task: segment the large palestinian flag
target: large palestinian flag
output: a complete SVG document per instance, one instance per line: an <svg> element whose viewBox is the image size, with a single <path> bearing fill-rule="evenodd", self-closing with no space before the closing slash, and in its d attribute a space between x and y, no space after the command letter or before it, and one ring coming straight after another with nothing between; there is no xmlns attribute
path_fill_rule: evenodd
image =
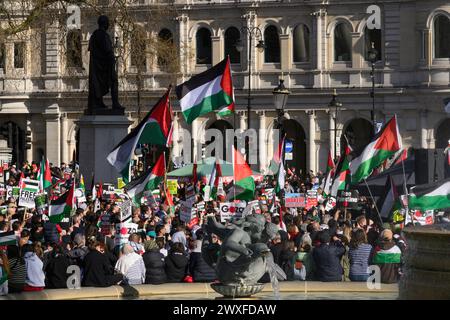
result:
<svg viewBox="0 0 450 320"><path fill-rule="evenodd" d="M350 164L351 180L352 184L355 184L368 177L374 169L381 165L385 160L393 156L396 152L402 148L402 140L398 128L396 116L394 116L382 129L364 149L361 154L353 159Z"/></svg>
<svg viewBox="0 0 450 320"><path fill-rule="evenodd" d="M14 231L10 231L8 232L4 232L0 233L0 246L15 245L17 244L17 238Z"/></svg>
<svg viewBox="0 0 450 320"><path fill-rule="evenodd" d="M325 197L329 195L331 191L332 181L332 180L334 176L334 169L335 165L331 155L331 151L329 151L328 156L327 166L325 174L325 178L323 180L321 187L323 191L323 194Z"/></svg>
<svg viewBox="0 0 450 320"><path fill-rule="evenodd" d="M130 179L129 174L130 161L138 144L146 144L161 145L165 146L171 143L172 125L172 113L169 98L171 89L170 86L164 95L146 116L111 152L107 158L108 162L120 172L125 183L128 183Z"/></svg>
<svg viewBox="0 0 450 320"><path fill-rule="evenodd" d="M285 138L284 136L281 143L281 147L279 149L279 153L277 157L279 160L279 167L277 175L277 183L275 189L275 193L279 193L280 191L284 189L285 181L285 174L284 161L284 157L283 153L285 142Z"/></svg>
<svg viewBox="0 0 450 320"><path fill-rule="evenodd" d="M409 196L408 204L410 209L417 209L422 211L439 209L450 208L450 178L440 181L429 184L419 185L411 188Z"/></svg>
<svg viewBox="0 0 450 320"><path fill-rule="evenodd" d="M38 175L38 179L40 184L40 191L42 192L52 186L52 179L50 167L48 159L45 159L43 156L42 158Z"/></svg>
<svg viewBox="0 0 450 320"><path fill-rule="evenodd" d="M243 157L238 150L233 147L233 168L234 184L230 190L227 194L227 200L242 200L249 201L254 200L255 184L251 169Z"/></svg>
<svg viewBox="0 0 450 320"><path fill-rule="evenodd" d="M69 217L74 207L75 203L74 193L75 183L73 183L69 190L55 200L51 201L49 208L49 214L48 214L50 222L57 223L61 222L65 217Z"/></svg>
<svg viewBox="0 0 450 320"><path fill-rule="evenodd" d="M219 186L220 179L222 176L221 168L219 163L216 159L216 162L212 170L209 181L210 194L210 198L212 199L216 199Z"/></svg>
<svg viewBox="0 0 450 320"><path fill-rule="evenodd" d="M223 61L206 71L194 76L187 81L176 87L176 93L180 103L181 109L185 119L188 124L192 123L196 118L210 112L219 110L221 115L225 115L234 112L234 99L229 57L226 57Z"/></svg>
<svg viewBox="0 0 450 320"><path fill-rule="evenodd" d="M346 190L349 184L350 184L350 180L349 157L352 150L348 143L346 139L344 139L345 143L344 149L345 153L341 156L337 165L334 172L334 177L330 192L331 196L336 197L339 190Z"/></svg>
<svg viewBox="0 0 450 320"><path fill-rule="evenodd" d="M159 188L160 183L164 180L165 172L165 160L164 153L162 153L153 167L147 173L136 179L127 184L124 188L128 194L135 204L140 205L141 203L141 199L145 191L152 191Z"/></svg>

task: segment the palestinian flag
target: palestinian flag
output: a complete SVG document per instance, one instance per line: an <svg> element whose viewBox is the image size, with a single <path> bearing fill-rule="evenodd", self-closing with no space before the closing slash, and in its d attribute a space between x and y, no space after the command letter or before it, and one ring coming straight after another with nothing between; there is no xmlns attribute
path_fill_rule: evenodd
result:
<svg viewBox="0 0 450 320"><path fill-rule="evenodd" d="M350 175L349 162L350 164L349 157L352 150L345 138L345 153L339 157L339 161L334 172L334 176L330 194L334 197L338 196L337 195L338 191L342 190L346 190L350 183L350 179L351 179Z"/></svg>
<svg viewBox="0 0 450 320"><path fill-rule="evenodd" d="M227 196L227 200L242 200L249 201L254 200L255 184L251 169L239 151L234 148L233 155L233 168L234 184L230 191L228 192Z"/></svg>
<svg viewBox="0 0 450 320"><path fill-rule="evenodd" d="M282 141L278 150L279 152L278 158L279 160L279 167L277 177L277 183L275 189L275 193L279 193L280 191L284 189L285 179L285 175L283 151L284 150L285 138L283 137Z"/></svg>
<svg viewBox="0 0 450 320"><path fill-rule="evenodd" d="M231 74L229 56L223 60L223 61L206 71L194 76L187 81L176 87L176 93L179 100L183 115L187 123L191 124L197 117L219 109L221 114L232 113L234 110L234 98Z"/></svg>
<svg viewBox="0 0 450 320"><path fill-rule="evenodd" d="M136 147L139 144L147 144L167 146L171 143L172 123L172 113L169 98L171 87L169 88L143 120L111 151L107 158L108 162L120 172L125 183L128 183L130 179L130 162Z"/></svg>
<svg viewBox="0 0 450 320"><path fill-rule="evenodd" d="M283 142L282 142L278 144L277 151L274 153L273 158L270 163L269 167L270 173L271 171L274 175L277 174L279 167L280 167L281 157L283 149Z"/></svg>
<svg viewBox="0 0 450 320"><path fill-rule="evenodd" d="M142 196L145 191L152 191L159 188L160 183L164 180L165 172L165 163L164 152L159 157L157 161L151 170L148 170L148 172L140 177L132 181L124 187L127 193L136 205L140 205Z"/></svg>
<svg viewBox="0 0 450 320"><path fill-rule="evenodd" d="M75 206L75 201L74 194L75 184L72 184L69 190L62 195L57 199L50 202L49 210L49 214L48 214L50 222L54 223L58 223L62 221L64 217L69 217L72 211Z"/></svg>
<svg viewBox="0 0 450 320"><path fill-rule="evenodd" d="M85 185L83 176L82 173L80 177L79 188L83 190L84 194L85 192Z"/></svg>
<svg viewBox="0 0 450 320"><path fill-rule="evenodd" d="M399 133L396 116L394 116L382 129L364 149L360 155L352 159L350 164L351 180L352 184L355 184L371 175L372 171L383 163L387 159L391 157L402 148L402 141Z"/></svg>
<svg viewBox="0 0 450 320"><path fill-rule="evenodd" d="M40 182L40 190L42 191L47 189L51 187L52 185L52 181L51 172L48 159L46 159L43 157L40 164L40 167L38 175L38 179Z"/></svg>
<svg viewBox="0 0 450 320"><path fill-rule="evenodd" d="M330 193L332 180L334 176L334 169L335 165L333 159L331 155L331 149L328 154L328 158L326 171L325 178L322 183L321 188L323 190L323 194L326 198Z"/></svg>
<svg viewBox="0 0 450 320"><path fill-rule="evenodd" d="M396 186L391 176L388 177L385 188L386 192L385 192L384 196L379 199L377 207L380 208L380 217L388 219L394 211L401 208L401 205Z"/></svg>
<svg viewBox="0 0 450 320"><path fill-rule="evenodd" d="M414 210L415 209L423 211L430 210L450 208L450 178L429 184L419 185L411 188L409 196L409 208Z"/></svg>
<svg viewBox="0 0 450 320"><path fill-rule="evenodd" d="M222 176L222 174L220 165L217 160L215 164L213 167L212 172L210 176L209 182L210 192L210 198L212 199L216 199L219 185L220 179Z"/></svg>
<svg viewBox="0 0 450 320"><path fill-rule="evenodd" d="M17 238L14 231L10 231L8 232L4 232L0 233L0 246L15 245L17 244Z"/></svg>

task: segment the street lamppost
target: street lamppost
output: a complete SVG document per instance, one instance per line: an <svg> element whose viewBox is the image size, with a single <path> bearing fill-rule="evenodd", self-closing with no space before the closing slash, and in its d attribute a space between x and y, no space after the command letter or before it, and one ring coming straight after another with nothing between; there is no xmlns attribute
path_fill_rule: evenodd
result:
<svg viewBox="0 0 450 320"><path fill-rule="evenodd" d="M341 103L336 99L338 95L337 94L336 89L334 89L334 91L332 95L332 99L329 104L330 109L335 107L334 120L334 158L336 161L337 153L337 120L338 108L340 108L342 107L342 103Z"/></svg>
<svg viewBox="0 0 450 320"><path fill-rule="evenodd" d="M368 60L371 64L371 72L370 74L372 82L372 87L370 95L372 99L372 106L371 117L373 128L373 134L375 135L377 131L375 119L375 79L374 74L375 68L375 64L378 60L378 52L375 48L374 46L374 42L371 42L371 47L368 52Z"/></svg>
<svg viewBox="0 0 450 320"><path fill-rule="evenodd" d="M250 127L250 121L251 99L251 81L252 59L252 49L253 37L256 40L260 39L256 47L259 52L263 52L265 48L265 45L263 40L263 36L261 30L257 27L251 27L243 26L240 31L248 36L248 85L247 98L248 102L247 103L247 129L251 128ZM240 52L244 49L244 45L240 38L236 42L235 47L238 52Z"/></svg>

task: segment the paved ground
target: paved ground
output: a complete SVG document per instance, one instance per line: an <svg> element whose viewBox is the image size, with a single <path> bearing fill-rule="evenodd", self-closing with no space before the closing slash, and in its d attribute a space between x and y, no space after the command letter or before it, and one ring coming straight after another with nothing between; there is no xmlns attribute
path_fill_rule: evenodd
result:
<svg viewBox="0 0 450 320"><path fill-rule="evenodd" d="M7 296L0 297L0 300L63 300L86 299L216 299L222 297L214 292L208 283L171 283L160 285L138 285L125 287L119 286L114 286L106 288L95 288L89 287L77 289L50 289L39 292L30 292L18 294L11 294ZM394 299L398 297L398 284L382 284L380 289L369 289L365 282L361 283L355 282L333 282L329 283L317 282L292 281L294 282L280 282L280 299L298 300L313 299ZM262 292L252 297L258 299L275 299L272 288L270 284L266 284Z"/></svg>

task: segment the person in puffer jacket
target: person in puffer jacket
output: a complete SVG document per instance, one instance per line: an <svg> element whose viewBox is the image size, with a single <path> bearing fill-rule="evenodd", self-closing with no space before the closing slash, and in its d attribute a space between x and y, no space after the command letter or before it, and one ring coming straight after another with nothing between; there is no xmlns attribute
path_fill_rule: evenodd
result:
<svg viewBox="0 0 450 320"><path fill-rule="evenodd" d="M401 264L401 252L400 248L396 245L393 239L393 232L389 229L384 229L380 235L380 239L379 244L375 246L374 253L372 259L372 265L376 265L380 267L381 275L381 283L397 283L399 279L400 275L399 271Z"/></svg>
<svg viewBox="0 0 450 320"><path fill-rule="evenodd" d="M189 265L189 273L193 278L195 282L212 282L217 279L216 271L211 267L207 264L203 257L201 252L202 248L203 234L201 230L196 232L196 236L197 240L194 241L192 250L190 254Z"/></svg>
<svg viewBox="0 0 450 320"><path fill-rule="evenodd" d="M184 245L180 242L176 242L172 244L171 249L168 255L165 259L166 268L165 266L167 278L167 282L182 282L187 274L188 264L188 259L186 255L185 256Z"/></svg>
<svg viewBox="0 0 450 320"><path fill-rule="evenodd" d="M146 252L143 254L143 258L146 270L146 274L145 281L146 284L164 284L167 280L165 269L165 265L164 256L160 251L158 244L153 240L149 240L144 243L144 247Z"/></svg>

